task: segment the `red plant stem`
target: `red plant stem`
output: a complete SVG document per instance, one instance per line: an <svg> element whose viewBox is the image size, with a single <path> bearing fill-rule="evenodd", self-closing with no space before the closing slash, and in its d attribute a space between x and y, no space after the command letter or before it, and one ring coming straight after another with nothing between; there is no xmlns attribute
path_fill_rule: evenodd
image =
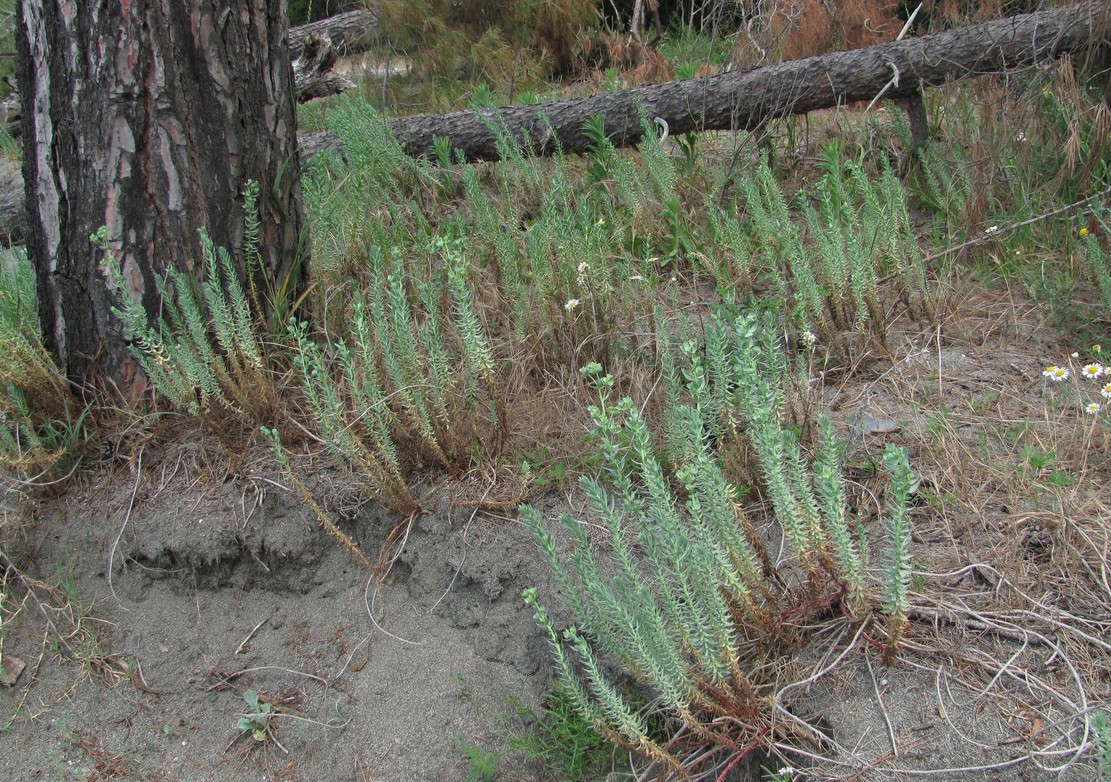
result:
<svg viewBox="0 0 1111 782"><path fill-rule="evenodd" d="M718 776L716 782L723 782L727 774L745 757L759 746L763 737L764 737L770 728L764 726L757 735L757 736L749 745L739 752Z"/></svg>

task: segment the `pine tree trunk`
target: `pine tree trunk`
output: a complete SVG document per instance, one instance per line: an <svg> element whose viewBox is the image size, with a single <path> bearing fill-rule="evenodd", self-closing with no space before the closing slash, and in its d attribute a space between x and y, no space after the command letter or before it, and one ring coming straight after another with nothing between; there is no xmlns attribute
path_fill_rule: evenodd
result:
<svg viewBox="0 0 1111 782"><path fill-rule="evenodd" d="M128 337L110 311L122 295L140 297L148 312L157 313L161 303L155 279L172 267L195 275L203 263L197 229L206 228L217 245L238 250L243 237L243 188L249 179L261 183L262 259L261 290L289 283L295 291L305 283L298 256L302 217L292 78L287 41L286 3L263 0L140 0L100 3L77 0L19 0L16 21L24 148L23 174L28 198L27 251L36 269L40 316L46 344L74 382L107 381L128 394L142 384L127 350ZM89 235L106 225L113 252L122 265L128 291L110 291Z"/></svg>

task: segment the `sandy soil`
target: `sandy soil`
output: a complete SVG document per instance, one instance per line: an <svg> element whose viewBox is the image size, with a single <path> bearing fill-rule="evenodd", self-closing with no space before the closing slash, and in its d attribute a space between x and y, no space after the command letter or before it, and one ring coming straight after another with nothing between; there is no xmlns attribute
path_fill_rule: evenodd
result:
<svg viewBox="0 0 1111 782"><path fill-rule="evenodd" d="M42 614L30 605L6 631L4 653L29 665L14 687L0 689L0 713L9 714L20 699L24 701L12 729L0 737L0 779L106 779L197 780L286 779L463 780L470 771L463 747L497 750L498 714L509 715L508 696L533 704L546 676L547 657L519 591L545 578L522 525L450 507L445 490L434 490L429 514L415 520L388 584L379 586L292 501L292 495L260 481L219 481L179 448L175 465L146 464L137 484L127 472L94 480L34 514L17 547L43 565L42 581L59 582L53 563L60 563L85 609L84 628L95 631L96 648L79 648L86 636L77 633L71 649L42 648ZM241 693L250 688L273 704L272 740L257 742L237 729L237 720L249 710ZM363 512L344 526L371 552L397 518ZM504 779L543 779L542 774L516 758L506 757ZM52 617L63 636L74 628L69 617Z"/></svg>
<svg viewBox="0 0 1111 782"><path fill-rule="evenodd" d="M425 509L395 548L391 582L378 586L260 463L228 476L228 461L212 438L182 435L179 443L121 446L110 470L84 476L57 499L7 500L2 540L6 554L35 586L15 585L4 635L5 667L26 664L14 682L0 688L0 780L340 780L414 782L476 779L465 748L498 754L495 780L558 780L526 758L504 751L510 697L535 706L550 674L547 650L519 593L534 584L553 600L551 580L523 526L512 517L454 505L444 480L418 488ZM854 382L826 389L823 401L853 445L851 466L876 457L888 441L908 446L928 496L915 510L916 614L900 663L887 669L854 624L832 621L808 645L767 661L770 679L780 682L784 741L802 750L765 761L806 767L818 754L827 759L821 779L893 779L895 768L938 771L928 779L1094 779L1082 716L1109 700L1108 654L1074 632L1106 619L1108 602L1098 591L1100 566L1106 580L1108 523L1089 496L1106 474L1107 460L1087 458L1081 482L1058 491L1040 491L1045 475L1029 472L1015 449L990 434L1015 422L1046 422L1043 366L1069 348L1072 336L1049 329L1035 309L995 298L948 328L940 354L934 334L909 334L891 339L892 356L858 368ZM330 486L330 510L372 559L398 518L339 495L336 475L315 473L316 486ZM239 729L251 689L274 710L261 742ZM863 509L882 507L881 479L850 466ZM1074 436L1092 436L1082 415L1054 413ZM579 502L573 496L541 500L549 517ZM610 780L630 779L625 758L616 752ZM961 473L974 457L1001 467ZM756 760L730 778L759 779ZM879 535L876 511L865 515L869 536Z"/></svg>

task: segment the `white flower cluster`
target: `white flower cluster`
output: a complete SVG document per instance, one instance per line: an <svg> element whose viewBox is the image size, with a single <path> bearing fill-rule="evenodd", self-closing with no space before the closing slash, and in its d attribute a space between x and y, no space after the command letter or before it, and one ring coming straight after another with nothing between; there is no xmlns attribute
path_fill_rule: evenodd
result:
<svg viewBox="0 0 1111 782"><path fill-rule="evenodd" d="M1042 373L1043 376L1053 382L1062 382L1068 379L1070 375L1070 370L1066 367L1054 365L1049 365Z"/></svg>
<svg viewBox="0 0 1111 782"><path fill-rule="evenodd" d="M1101 363L1093 361L1082 366L1079 370L1078 374L1081 379L1099 381L1102 377L1104 381L1100 388L1100 395L1105 399L1111 400L1111 368ZM1060 383L1068 380L1072 373L1068 366L1049 365L1042 372L1042 376L1052 383ZM1092 401L1084 405L1085 412L1090 415L1095 415L1103 409L1103 403ZM1097 354L1101 352L1101 345L1094 345L1091 350ZM1079 353L1074 352L1072 358L1079 358Z"/></svg>

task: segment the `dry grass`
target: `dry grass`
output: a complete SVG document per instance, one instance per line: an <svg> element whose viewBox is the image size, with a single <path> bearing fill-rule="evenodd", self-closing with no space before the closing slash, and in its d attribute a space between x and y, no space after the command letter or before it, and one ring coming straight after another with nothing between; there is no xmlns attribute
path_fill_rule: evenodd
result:
<svg viewBox="0 0 1111 782"><path fill-rule="evenodd" d="M23 514L4 509L0 524L0 614L0 658L0 675L11 678L5 684L12 684L22 674L33 683L41 667L51 655L73 664L79 673L70 687L75 687L86 677L95 676L113 685L128 679L141 689L146 689L141 669L110 650L103 638L107 629L104 622L94 617L94 607L83 602L77 594L72 577L63 564L59 565L57 580L52 583L29 575L27 562L13 558L13 544L30 534ZM39 638L38 653L34 660L25 660L4 654L3 637L14 626L20 627L22 632L31 632ZM17 718L37 716L24 711L32 687L25 686L0 732L8 730ZM24 550L27 541L17 547Z"/></svg>
<svg viewBox="0 0 1111 782"><path fill-rule="evenodd" d="M675 76L674 67L654 49L632 36L615 33L602 33L586 44L581 57L584 65L595 70L616 69L622 73L622 82L629 85L637 85L672 80ZM602 78L599 73L594 80Z"/></svg>

